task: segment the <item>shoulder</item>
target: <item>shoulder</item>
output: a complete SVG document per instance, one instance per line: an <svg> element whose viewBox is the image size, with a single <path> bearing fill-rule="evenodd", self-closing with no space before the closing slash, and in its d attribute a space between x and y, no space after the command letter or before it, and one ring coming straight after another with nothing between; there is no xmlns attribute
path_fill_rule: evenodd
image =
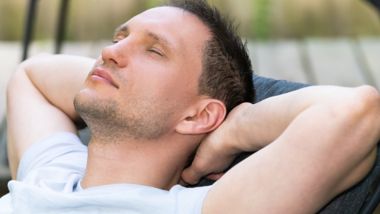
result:
<svg viewBox="0 0 380 214"><path fill-rule="evenodd" d="M213 186L207 186L199 187L187 188L179 185L175 185L170 191L171 194L175 194L176 202L176 206L177 208L176 213L201 213L203 205L203 203L208 192L211 188Z"/></svg>
<svg viewBox="0 0 380 214"><path fill-rule="evenodd" d="M65 178L60 178L55 175L60 175L61 177L68 176L72 173L80 174L84 173L87 156L87 147L83 145L78 137L74 134L67 132L57 132L33 144L25 153L21 160L17 175L17 179L21 181L28 180L28 182L38 183L43 180L50 179L53 177L56 179L65 180Z"/></svg>
<svg viewBox="0 0 380 214"><path fill-rule="evenodd" d="M5 195L0 198L0 209L3 214L9 214L13 213L13 210L11 205L12 203L11 196L9 193Z"/></svg>

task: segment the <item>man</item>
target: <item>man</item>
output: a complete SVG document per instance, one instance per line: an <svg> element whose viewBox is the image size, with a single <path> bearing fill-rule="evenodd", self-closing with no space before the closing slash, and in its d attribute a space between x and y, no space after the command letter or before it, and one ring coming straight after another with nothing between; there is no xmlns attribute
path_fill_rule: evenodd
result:
<svg viewBox="0 0 380 214"><path fill-rule="evenodd" d="M252 91L249 60L243 46L230 28L224 25L217 12L200 1L190 1L167 7L153 8L134 17L117 30L114 39L115 43L103 49L101 56L92 68L93 60L67 56L49 56L32 59L21 64L8 86L8 129L9 151L12 174L16 180L9 183L10 194L0 200L0 207L18 213L104 212L149 213L277 213L285 211L291 213L309 213L317 211L332 198L364 177L372 166L376 151L376 142L379 137L379 95L373 88L366 86L357 88L313 87L269 99L254 105L246 102L252 100ZM187 188L177 185L181 181L192 184L205 176L216 178L227 168L235 156L243 151L258 151L228 171L214 185L207 187ZM76 124L80 124L82 118L88 126L92 136L87 150L76 136Z"/></svg>

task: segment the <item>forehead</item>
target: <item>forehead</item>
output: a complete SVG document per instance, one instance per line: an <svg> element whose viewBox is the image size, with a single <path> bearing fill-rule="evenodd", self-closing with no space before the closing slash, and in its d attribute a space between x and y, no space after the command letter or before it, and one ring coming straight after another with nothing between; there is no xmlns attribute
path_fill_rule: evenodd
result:
<svg viewBox="0 0 380 214"><path fill-rule="evenodd" d="M147 31L162 36L165 41L169 41L172 45L181 48L181 50L191 48L202 48L205 41L209 39L211 34L206 26L194 15L182 9L174 7L164 6L166 7L158 7L147 10L135 16L125 23L116 29L116 33L120 31L128 31L128 33L143 31Z"/></svg>

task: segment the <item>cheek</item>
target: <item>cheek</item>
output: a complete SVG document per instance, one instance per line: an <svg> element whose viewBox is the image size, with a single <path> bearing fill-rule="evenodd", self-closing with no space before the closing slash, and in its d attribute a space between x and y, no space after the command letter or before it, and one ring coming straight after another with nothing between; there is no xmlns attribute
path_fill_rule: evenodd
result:
<svg viewBox="0 0 380 214"><path fill-rule="evenodd" d="M188 79L186 79L182 77L172 78L174 77L166 77L168 78L162 77L164 78L157 79L158 81L153 82L151 86L151 90L158 94L156 95L159 96L165 96L167 100L168 99L180 99L186 97L188 97L194 95L197 90L194 89L196 89L194 84Z"/></svg>
<svg viewBox="0 0 380 214"><path fill-rule="evenodd" d="M144 63L140 61L134 61L133 70L129 73L129 77L126 86L126 93L131 96L135 96L141 99L162 100L166 102L173 100L179 101L185 98L191 97L198 94L198 80L195 74L193 74L191 70L171 64L163 64L151 61Z"/></svg>

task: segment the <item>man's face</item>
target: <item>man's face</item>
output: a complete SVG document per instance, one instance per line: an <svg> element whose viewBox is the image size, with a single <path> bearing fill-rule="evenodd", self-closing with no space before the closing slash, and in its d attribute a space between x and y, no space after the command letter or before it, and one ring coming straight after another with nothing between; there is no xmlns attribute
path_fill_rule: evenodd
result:
<svg viewBox="0 0 380 214"><path fill-rule="evenodd" d="M114 36L114 44L104 48L100 57L85 82L85 87L78 94L75 100L77 110L92 129L93 133L98 132L106 132L114 137L118 134L138 138L155 138L171 132L176 124L183 119L183 112L199 99L198 90L198 80L202 70L202 56L205 43L210 37L210 33L205 25L193 15L180 9L172 7L161 7L148 10L134 17L119 27Z"/></svg>

